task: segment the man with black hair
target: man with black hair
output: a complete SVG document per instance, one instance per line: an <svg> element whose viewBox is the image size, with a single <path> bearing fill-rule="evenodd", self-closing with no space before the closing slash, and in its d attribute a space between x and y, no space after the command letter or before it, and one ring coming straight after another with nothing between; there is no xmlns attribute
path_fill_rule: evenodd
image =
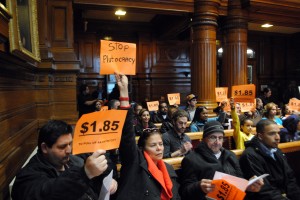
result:
<svg viewBox="0 0 300 200"><path fill-rule="evenodd" d="M105 156L105 150L98 150L88 157L85 161L79 157L72 155L72 127L63 121L57 120L51 120L40 129L38 140L38 152L32 157L27 165L17 174L12 191L12 200L51 200L55 199L60 200L70 199L75 200L97 200L103 179L111 170L110 165ZM117 189L117 182L113 180L110 190L112 195Z"/></svg>
<svg viewBox="0 0 300 200"><path fill-rule="evenodd" d="M280 137L279 133L280 131L279 127L275 122L271 120L265 119L257 123L256 129L257 135L250 141L246 144L246 148L243 153L240 159L240 165L245 177L248 178L255 175L259 176L263 174L270 174L265 179L265 184L262 188L260 192L251 194L250 199L256 199L283 200L291 199L292 200L300 199L300 189L296 182L296 179L292 170L287 162L285 155L278 149L278 145L280 141Z"/></svg>

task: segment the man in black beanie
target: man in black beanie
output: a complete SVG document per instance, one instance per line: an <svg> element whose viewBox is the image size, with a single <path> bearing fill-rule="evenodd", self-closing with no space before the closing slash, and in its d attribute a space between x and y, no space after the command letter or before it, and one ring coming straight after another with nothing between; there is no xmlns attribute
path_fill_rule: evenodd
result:
<svg viewBox="0 0 300 200"><path fill-rule="evenodd" d="M243 177L242 171L241 171L237 157L231 151L227 150L222 147L224 139L224 129L221 123L217 121L210 121L205 124L204 129L203 136L203 140L194 151L187 155L186 155L181 164L182 170L181 175L182 175L180 192L181 192L182 199L195 200L204 200L207 193L212 192L215 186L211 183L214 175L216 171L222 172L228 174L239 177ZM255 192L259 191L264 182L260 180L247 188L247 191Z"/></svg>

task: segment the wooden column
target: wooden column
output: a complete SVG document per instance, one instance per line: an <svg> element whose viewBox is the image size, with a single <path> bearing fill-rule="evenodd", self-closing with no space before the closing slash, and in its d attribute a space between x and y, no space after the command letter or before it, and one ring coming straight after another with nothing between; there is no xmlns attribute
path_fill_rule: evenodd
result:
<svg viewBox="0 0 300 200"><path fill-rule="evenodd" d="M231 94L231 86L236 85L247 84L247 18L243 10L242 10L240 1L232 0L228 0L228 15L225 22L223 29L224 29L223 52L223 64L222 69L220 75L220 86L229 86L229 97Z"/></svg>
<svg viewBox="0 0 300 200"><path fill-rule="evenodd" d="M220 0L195 0L195 9L194 16L192 24L191 47L191 58L192 56L191 65L191 79L192 93L198 94L198 102L199 104L208 106L212 104L215 106L215 98L216 76L216 32L218 12L218 8L220 5Z"/></svg>

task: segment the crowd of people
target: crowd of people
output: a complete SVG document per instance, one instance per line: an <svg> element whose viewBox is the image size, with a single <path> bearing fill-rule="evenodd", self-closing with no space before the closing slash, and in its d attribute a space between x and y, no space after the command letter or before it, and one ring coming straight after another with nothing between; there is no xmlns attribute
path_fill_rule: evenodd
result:
<svg viewBox="0 0 300 200"><path fill-rule="evenodd" d="M159 101L159 110L154 112L148 111L146 107L138 103L131 105L129 101L127 76L120 74L115 74L118 90L119 99L111 99L108 103L109 109L121 109L128 110L122 133L121 141L118 151L119 159L113 159L110 152L100 149L88 154L78 155L72 155L72 127L63 121L57 120L51 120L40 129L38 140L38 151L24 168L17 174L11 196L13 200L45 200L49 199L92 200L98 200L101 186L105 177L113 170L114 174L109 190L111 199L138 200L145 199L160 200L201 200L207 199L206 195L216 189L213 178L216 171L224 173L249 180L264 174L270 174L266 177L259 179L246 188L246 199L295 200L300 199L300 188L291 168L284 155L278 147L278 143L300 140L300 129L299 114L287 111L283 116L277 117L278 106L269 100L272 91L267 87L263 97L256 99L256 107L247 112L241 112L239 103L232 98L230 100L230 111L226 113L224 101L215 109L216 117L208 117L208 109L203 106L197 106L197 96L193 94L188 95L186 99L186 108L182 109L176 105L171 106L165 101ZM80 116L86 113L100 111L104 101L98 99L102 90L98 88L98 95L90 94L88 86L84 85L79 96L78 103L81 109ZM228 121L232 130L236 148L244 150L239 160L233 152L223 147L225 136L225 128L228 128ZM186 132L203 132L203 138L197 146L193 146L191 139L187 136ZM183 157L180 170L176 171L163 158ZM116 169L117 161L122 165L119 175ZM137 143L136 136L140 136ZM257 128L253 132L253 126ZM157 127L158 122L161 126Z"/></svg>

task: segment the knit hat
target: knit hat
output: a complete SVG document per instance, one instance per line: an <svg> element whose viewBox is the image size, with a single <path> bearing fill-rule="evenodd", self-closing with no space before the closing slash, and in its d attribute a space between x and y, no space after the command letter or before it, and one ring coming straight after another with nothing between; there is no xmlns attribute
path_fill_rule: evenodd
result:
<svg viewBox="0 0 300 200"><path fill-rule="evenodd" d="M204 125L203 138L205 138L212 134L217 132L219 133L223 133L224 136L224 129L221 123L217 121L210 121L208 122Z"/></svg>
<svg viewBox="0 0 300 200"><path fill-rule="evenodd" d="M186 100L189 101L191 101L192 99L196 99L199 97L193 94L190 94L186 96Z"/></svg>

